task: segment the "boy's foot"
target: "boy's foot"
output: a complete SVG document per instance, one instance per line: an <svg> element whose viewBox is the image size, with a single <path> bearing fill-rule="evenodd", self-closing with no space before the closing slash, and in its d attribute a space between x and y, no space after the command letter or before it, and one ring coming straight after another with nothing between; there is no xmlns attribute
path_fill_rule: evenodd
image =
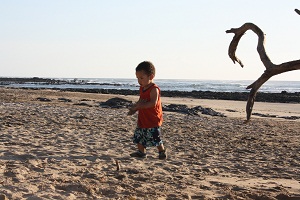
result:
<svg viewBox="0 0 300 200"><path fill-rule="evenodd" d="M160 151L159 154L159 159L166 159L167 157L166 150L162 150L164 151Z"/></svg>
<svg viewBox="0 0 300 200"><path fill-rule="evenodd" d="M142 158L146 158L146 154L140 151L136 151L136 152L130 154L131 157L137 157Z"/></svg>

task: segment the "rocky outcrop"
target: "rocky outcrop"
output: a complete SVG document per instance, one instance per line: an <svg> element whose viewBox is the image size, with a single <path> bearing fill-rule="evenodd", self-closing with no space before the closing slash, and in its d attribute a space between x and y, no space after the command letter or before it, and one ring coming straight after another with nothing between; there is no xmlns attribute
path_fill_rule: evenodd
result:
<svg viewBox="0 0 300 200"><path fill-rule="evenodd" d="M246 101L248 100L249 92L223 92L201 91L193 91L189 92L185 91L164 91L160 94L164 97L182 97L187 98L208 99L231 100ZM50 84L54 85L71 84L75 85L94 84L92 83L87 83L82 80L78 80L76 79L72 80L68 80L51 79L34 77L32 78L0 78L0 85L8 85L14 83L20 84L27 83L32 83L44 85ZM291 93L284 91L280 93L268 93L258 92L256 96L256 102L265 102L288 103L300 103L300 92ZM90 93L109 94L134 95L138 95L139 94L138 90L120 89L96 89L74 88L63 88L65 89L58 88L54 88L55 90ZM48 88L21 88L24 89L50 89Z"/></svg>
<svg viewBox="0 0 300 200"><path fill-rule="evenodd" d="M199 113L207 115L215 116L226 117L225 115L219 112L217 112L210 108L205 108L201 106L197 106L192 108L189 108L188 106L180 104L171 104L169 105L164 105L163 107L163 111L176 112L182 113L190 115L199 115Z"/></svg>

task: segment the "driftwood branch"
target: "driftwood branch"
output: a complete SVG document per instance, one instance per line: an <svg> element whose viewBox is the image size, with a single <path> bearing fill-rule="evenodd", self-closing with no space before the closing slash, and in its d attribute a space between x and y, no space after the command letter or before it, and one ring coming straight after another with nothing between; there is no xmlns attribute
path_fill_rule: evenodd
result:
<svg viewBox="0 0 300 200"><path fill-rule="evenodd" d="M233 28L225 32L228 33L233 33L235 34L229 46L228 55L232 59L234 63L237 62L243 67L242 62L236 56L236 51L239 41L246 31L251 30L258 35L258 41L257 50L261 60L264 65L266 69L264 72L257 80L247 87L247 89L251 89L248 99L246 108L247 116L247 121L249 121L251 116L254 103L257 92L261 86L273 76L286 72L294 70L300 70L300 60L298 60L287 62L277 65L273 64L270 59L267 55L264 47L265 35L259 27L252 23L246 23L238 28ZM299 14L299 10L294 10Z"/></svg>

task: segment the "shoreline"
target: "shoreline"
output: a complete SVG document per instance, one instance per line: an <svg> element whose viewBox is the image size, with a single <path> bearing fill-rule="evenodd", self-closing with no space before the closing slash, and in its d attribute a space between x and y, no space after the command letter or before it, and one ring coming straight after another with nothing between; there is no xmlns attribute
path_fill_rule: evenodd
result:
<svg viewBox="0 0 300 200"><path fill-rule="evenodd" d="M0 87L14 88L42 90L48 89L75 92L94 93L105 94L128 95L138 95L138 87L136 90L128 89L100 89L92 88L94 89L84 88L63 88L59 86L67 85L77 86L90 85L107 85L122 86L117 83L89 83L84 80L76 79L65 80L49 78L41 78L37 77L29 78L0 77ZM243 101L247 101L250 90L246 92L224 92L206 91L198 90L190 91L166 90L162 90L162 97L179 97L201 99L211 99L226 100ZM256 96L255 102L262 102L285 103L300 103L300 92L290 92L282 91L279 93L272 93L260 92L259 90ZM21 84L36 84L40 87L29 87L22 87ZM10 84L20 84L20 87L11 87ZM54 88L48 88L44 85L58 86Z"/></svg>
<svg viewBox="0 0 300 200"><path fill-rule="evenodd" d="M189 92L185 91L173 91L167 90L165 91L161 91L161 97L175 97L182 98L180 97L188 98L203 99L222 100L243 101L247 101L250 90L249 92L223 92L201 91L193 91ZM1 86L6 88L17 89L17 88L21 89L40 90L54 90L70 92L77 92L97 94L105 94L126 95L138 95L138 90L120 89L94 89L72 88L47 88L43 87L39 88L33 87L17 87ZM258 92L256 96L255 102L259 102L282 103L300 103L300 92L289 93L284 91L280 93L268 93Z"/></svg>

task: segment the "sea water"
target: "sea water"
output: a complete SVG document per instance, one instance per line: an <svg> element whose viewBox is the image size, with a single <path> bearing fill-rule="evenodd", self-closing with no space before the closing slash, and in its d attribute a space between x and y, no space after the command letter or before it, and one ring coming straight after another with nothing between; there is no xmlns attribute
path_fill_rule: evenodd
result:
<svg viewBox="0 0 300 200"><path fill-rule="evenodd" d="M224 92L247 92L247 86L254 82L252 81L240 80L194 80L172 79L155 79L155 83L164 91L189 91L187 92L196 91L201 91ZM19 87L42 88L58 88L62 89L67 88L102 89L121 89L138 90L139 86L136 79L105 78L78 78L74 79L66 78L52 78L58 80L65 81L68 83L60 84L34 83L16 84L12 83L7 86L14 87ZM267 81L259 90L260 92L271 93L281 93L282 91L291 92L300 92L300 81Z"/></svg>

